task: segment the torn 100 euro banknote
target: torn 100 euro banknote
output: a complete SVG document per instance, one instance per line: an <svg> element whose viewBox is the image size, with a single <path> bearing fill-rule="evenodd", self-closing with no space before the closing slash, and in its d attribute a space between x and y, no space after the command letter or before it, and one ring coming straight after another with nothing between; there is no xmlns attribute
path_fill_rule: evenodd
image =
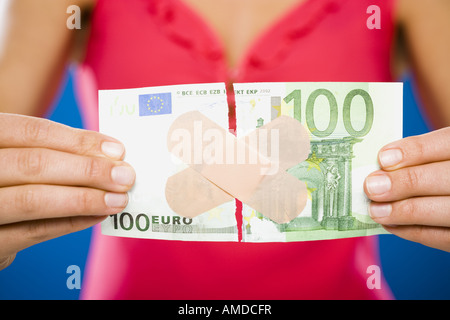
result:
<svg viewBox="0 0 450 320"><path fill-rule="evenodd" d="M131 89L99 91L99 107L100 131L121 141L127 147L125 160L136 170L136 182L129 194L129 204L123 212L109 217L102 224L102 234L114 236L155 239L197 241L287 242L355 237L387 233L382 227L370 219L368 212L369 201L363 191L363 181L367 175L378 169L377 156L379 149L388 143L402 138L402 83L339 83L251 83L234 85L236 110L229 114L225 84L195 84Z"/></svg>

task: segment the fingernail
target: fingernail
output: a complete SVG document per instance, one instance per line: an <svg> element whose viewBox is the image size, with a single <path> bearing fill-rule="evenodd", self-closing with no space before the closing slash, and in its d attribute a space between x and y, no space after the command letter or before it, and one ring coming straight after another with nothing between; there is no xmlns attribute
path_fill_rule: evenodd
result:
<svg viewBox="0 0 450 320"><path fill-rule="evenodd" d="M134 170L130 167L126 166L119 166L113 168L111 174L112 179L116 184L124 186L129 186L133 184L135 180L135 174Z"/></svg>
<svg viewBox="0 0 450 320"><path fill-rule="evenodd" d="M111 142L106 142L102 143L101 148L102 152L107 156L114 159L121 159L125 151L125 149L123 145L119 143Z"/></svg>
<svg viewBox="0 0 450 320"><path fill-rule="evenodd" d="M105 203L108 207L113 208L124 208L127 206L128 202L128 195L126 194L110 193L106 193L105 198Z"/></svg>
<svg viewBox="0 0 450 320"><path fill-rule="evenodd" d="M380 153L379 157L380 163L382 167L391 167L396 165L402 161L403 160L403 156L402 152L398 149L390 149L384 151Z"/></svg>
<svg viewBox="0 0 450 320"><path fill-rule="evenodd" d="M387 192L391 189L391 181L389 177L385 175L376 175L374 176L370 176L366 179L366 183L367 191L372 195L379 195L383 194Z"/></svg>
<svg viewBox="0 0 450 320"><path fill-rule="evenodd" d="M390 215L392 211L392 205L390 204L384 204L372 203L369 208L369 212L371 217L376 218L381 218L386 217Z"/></svg>

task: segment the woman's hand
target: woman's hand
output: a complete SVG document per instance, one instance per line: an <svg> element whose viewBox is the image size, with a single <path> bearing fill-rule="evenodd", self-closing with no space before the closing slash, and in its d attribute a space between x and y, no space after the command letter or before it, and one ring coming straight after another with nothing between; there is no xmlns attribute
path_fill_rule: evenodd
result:
<svg viewBox="0 0 450 320"><path fill-rule="evenodd" d="M130 166L122 161L125 151L123 145L113 139L95 132L74 129L43 119L0 113L0 270L8 266L13 260L17 252L32 245L57 237L93 226L109 215L118 213L126 207L128 200L127 193L135 182L135 172Z"/></svg>
<svg viewBox="0 0 450 320"><path fill-rule="evenodd" d="M380 170L373 173L366 178L364 185L367 196L373 201L370 206L370 214L373 220L381 224L390 232L405 239L450 252L450 127L419 136L409 137L390 144L381 149L379 155Z"/></svg>

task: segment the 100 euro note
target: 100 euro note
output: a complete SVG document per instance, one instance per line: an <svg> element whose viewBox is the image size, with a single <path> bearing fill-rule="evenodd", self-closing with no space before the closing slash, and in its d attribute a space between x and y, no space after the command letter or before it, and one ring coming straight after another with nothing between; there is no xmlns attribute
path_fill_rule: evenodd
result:
<svg viewBox="0 0 450 320"><path fill-rule="evenodd" d="M363 236L387 233L383 227L372 220L368 213L369 201L363 190L364 179L372 172L378 169L377 156L379 150L388 143L402 138L402 83L251 83L253 84L235 84L237 131L237 137L245 136L253 130L282 115L292 117L301 122L310 134L311 151L308 159L287 170L291 174L306 183L308 196L306 207L298 217L285 224L278 224L264 217L254 209L244 204L242 209L244 241L253 242L283 242L341 238Z"/></svg>
<svg viewBox="0 0 450 320"><path fill-rule="evenodd" d="M167 137L169 128L176 118L189 111L197 110L224 128L228 128L228 108L225 84L196 84L132 89L99 91L100 132L119 139L126 147L125 161L134 167L136 174L136 182L129 194L129 203L124 212L111 216L102 223L102 233L108 235L138 238L197 241L238 241L238 234L235 216L235 201L229 201L212 210L192 219L181 216L172 211L166 200L165 193L166 180L170 177L188 166L172 155L167 148ZM199 193L199 197L206 196Z"/></svg>
<svg viewBox="0 0 450 320"><path fill-rule="evenodd" d="M100 131L123 142L127 151L125 160L135 168L137 177L135 185L129 194L130 201L124 212L111 216L102 223L102 232L107 235L140 238L197 241L238 241L240 232L244 242L280 242L314 240L361 236L385 233L382 227L371 220L368 214L368 201L362 186L364 178L371 172L377 169L377 151L386 144L401 138L402 126L402 85L395 83L265 83L235 84L237 138L242 137L282 115L286 115L298 120L310 134L311 152L309 158L286 171L306 183L308 194L307 206L297 217L288 223L280 224L274 222L244 203L242 207L243 224L238 226L236 218L236 203L233 199L192 218L183 217L174 212L168 204L165 194L165 186L168 178L186 169L187 165L170 153L167 147L167 137L171 124L180 116L190 111L198 111L226 130L229 125L226 86L219 83L184 85L120 90L99 91ZM209 195L199 192L198 201Z"/></svg>

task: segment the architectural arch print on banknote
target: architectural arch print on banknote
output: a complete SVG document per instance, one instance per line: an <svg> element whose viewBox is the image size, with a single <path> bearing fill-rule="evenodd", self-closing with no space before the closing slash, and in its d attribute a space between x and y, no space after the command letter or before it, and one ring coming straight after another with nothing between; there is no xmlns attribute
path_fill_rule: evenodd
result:
<svg viewBox="0 0 450 320"><path fill-rule="evenodd" d="M365 223L355 219L352 213L352 169L353 145L364 140L352 137L347 137L339 139L311 140L311 152L307 160L287 170L287 172L299 179L307 183L308 197L311 202L311 218L300 216L289 223L278 225L279 230L283 232L312 230L316 229L335 230L351 230L360 229L377 228L380 226L374 222ZM258 126L263 123L262 119L258 122Z"/></svg>

